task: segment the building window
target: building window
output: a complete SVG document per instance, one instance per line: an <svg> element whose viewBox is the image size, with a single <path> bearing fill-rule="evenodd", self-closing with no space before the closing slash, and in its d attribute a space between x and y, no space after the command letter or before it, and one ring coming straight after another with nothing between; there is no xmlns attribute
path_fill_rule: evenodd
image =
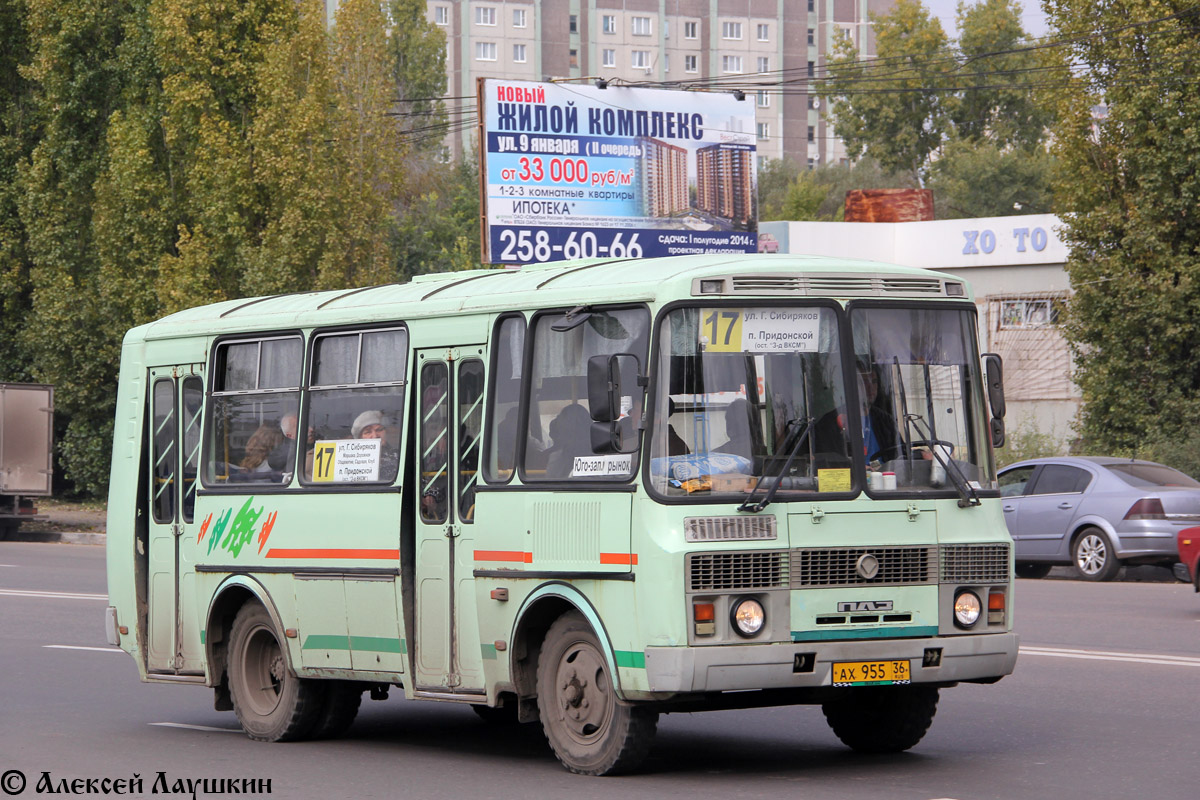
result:
<svg viewBox="0 0 1200 800"><path fill-rule="evenodd" d="M697 39L697 23L694 21L684 22L684 39Z"/></svg>
<svg viewBox="0 0 1200 800"><path fill-rule="evenodd" d="M810 47L815 45L815 29L811 28L807 28L807 43Z"/></svg>
<svg viewBox="0 0 1200 800"><path fill-rule="evenodd" d="M606 68L615 68L616 64L615 49L604 49L602 53L602 66Z"/></svg>
<svg viewBox="0 0 1200 800"><path fill-rule="evenodd" d="M1000 301L999 329L1039 328L1057 324L1059 320L1059 304L1050 299L1012 299Z"/></svg>
<svg viewBox="0 0 1200 800"><path fill-rule="evenodd" d="M769 61L769 57L757 57L757 71L761 73L767 72L770 70Z"/></svg>
<svg viewBox="0 0 1200 800"><path fill-rule="evenodd" d="M663 68L664 72L669 72L670 68L669 53L663 53Z"/></svg>
<svg viewBox="0 0 1200 800"><path fill-rule="evenodd" d="M524 9L514 9L513 12L512 23L514 28L527 28L527 11Z"/></svg>
<svg viewBox="0 0 1200 800"><path fill-rule="evenodd" d="M726 73L740 73L743 71L742 66L742 56L726 55L722 57L722 71Z"/></svg>
<svg viewBox="0 0 1200 800"><path fill-rule="evenodd" d="M636 16L632 18L631 31L633 35L648 36L652 34L651 17L640 17Z"/></svg>
<svg viewBox="0 0 1200 800"><path fill-rule="evenodd" d="M573 34L578 32L578 26L577 15L571 14L573 15L569 15L569 33Z"/></svg>
<svg viewBox="0 0 1200 800"><path fill-rule="evenodd" d="M815 61L807 61L807 77L811 78L815 77Z"/></svg>
<svg viewBox="0 0 1200 800"><path fill-rule="evenodd" d="M815 127L811 125L807 127L807 141L811 143L816 141L816 134Z"/></svg>
<svg viewBox="0 0 1200 800"><path fill-rule="evenodd" d="M497 46L495 42L476 42L475 53L476 60L485 61L497 61Z"/></svg>
<svg viewBox="0 0 1200 800"><path fill-rule="evenodd" d="M475 6L475 21L476 25L491 26L496 26L496 9L492 7L480 6Z"/></svg>
<svg viewBox="0 0 1200 800"><path fill-rule="evenodd" d="M449 7L445 6L434 6L434 21L436 25L444 26L449 24Z"/></svg>
<svg viewBox="0 0 1200 800"><path fill-rule="evenodd" d="M807 5L807 10L810 14L815 12L815 0L808 0Z"/></svg>
<svg viewBox="0 0 1200 800"><path fill-rule="evenodd" d="M766 140L770 138L770 134L769 123L763 122L759 122L757 125L757 138L760 140Z"/></svg>
<svg viewBox="0 0 1200 800"><path fill-rule="evenodd" d="M757 93L757 105L761 108L766 108L770 106L770 95L764 90L759 90Z"/></svg>
<svg viewBox="0 0 1200 800"><path fill-rule="evenodd" d="M616 34L616 17L613 15L602 15L602 31L606 34Z"/></svg>
<svg viewBox="0 0 1200 800"><path fill-rule="evenodd" d="M568 51L569 55L569 67L575 69L573 68L578 68L578 51L575 49L571 49Z"/></svg>
<svg viewBox="0 0 1200 800"><path fill-rule="evenodd" d="M513 44L513 63L526 63L526 44Z"/></svg>
<svg viewBox="0 0 1200 800"><path fill-rule="evenodd" d="M631 53L631 64L633 68L646 69L650 69L650 55L649 51L639 50L633 50Z"/></svg>
<svg viewBox="0 0 1200 800"><path fill-rule="evenodd" d="M722 23L722 38L728 40L742 40L742 26L740 22L727 22Z"/></svg>
<svg viewBox="0 0 1200 800"><path fill-rule="evenodd" d="M685 59L684 64L685 68L685 72L693 73L698 71L697 66L697 55L685 55Z"/></svg>
<svg viewBox="0 0 1200 800"><path fill-rule="evenodd" d="M769 24L757 24L757 40L761 42L765 42L769 41Z"/></svg>

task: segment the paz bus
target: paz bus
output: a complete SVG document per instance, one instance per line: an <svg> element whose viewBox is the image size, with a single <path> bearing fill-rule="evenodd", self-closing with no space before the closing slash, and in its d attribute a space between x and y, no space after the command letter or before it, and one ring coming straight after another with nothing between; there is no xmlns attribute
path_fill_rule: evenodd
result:
<svg viewBox="0 0 1200 800"><path fill-rule="evenodd" d="M819 703L835 735L855 751L896 752L916 746L934 717L940 688L997 681L1014 669L1012 548L999 505L993 451L1003 440L1003 395L998 358L978 354L976 312L968 286L952 275L854 260L776 255L705 255L642 260L592 260L422 276L403 284L227 301L180 312L129 331L122 347L108 516L108 638L133 656L143 681L207 686L253 740L275 741L333 737L351 726L365 692L377 700L401 686L405 697L471 705L486 722L539 722L558 759L572 772L597 775L631 770L647 755L660 713Z"/></svg>

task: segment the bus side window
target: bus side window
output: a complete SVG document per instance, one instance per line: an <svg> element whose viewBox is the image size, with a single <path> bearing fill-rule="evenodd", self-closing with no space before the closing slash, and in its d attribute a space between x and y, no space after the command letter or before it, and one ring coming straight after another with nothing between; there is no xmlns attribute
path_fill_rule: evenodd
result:
<svg viewBox="0 0 1200 800"><path fill-rule="evenodd" d="M457 411L456 418L458 464L459 476L457 480L458 506L458 517L465 523L473 522L473 518L479 459L483 403L484 370L482 361L478 359L467 359L459 363L455 397Z"/></svg>
<svg viewBox="0 0 1200 800"><path fill-rule="evenodd" d="M303 358L303 345L300 336L281 336L257 340L224 342L219 345L215 357L208 445L205 468L205 482L210 485L250 483L287 483L291 472L272 467L273 455L284 442L285 437L281 425L283 418L298 411Z"/></svg>
<svg viewBox="0 0 1200 800"><path fill-rule="evenodd" d="M447 497L449 444L448 417L448 391L447 368L443 362L426 363L420 372L421 390L419 461L420 465L420 511L422 521L428 523L441 523L447 521Z"/></svg>
<svg viewBox="0 0 1200 800"><path fill-rule="evenodd" d="M501 318L497 325L492 354L490 409L484 476L488 483L505 483L511 479L516 463L517 455L518 433L523 427L519 414L526 328L525 317L517 314Z"/></svg>
<svg viewBox="0 0 1200 800"><path fill-rule="evenodd" d="M398 473L407 353L407 333L402 327L357 332L315 335L310 380L303 423L297 429L294 446L304 483L317 485L365 483L394 483ZM365 449L351 440L379 440L374 449Z"/></svg>

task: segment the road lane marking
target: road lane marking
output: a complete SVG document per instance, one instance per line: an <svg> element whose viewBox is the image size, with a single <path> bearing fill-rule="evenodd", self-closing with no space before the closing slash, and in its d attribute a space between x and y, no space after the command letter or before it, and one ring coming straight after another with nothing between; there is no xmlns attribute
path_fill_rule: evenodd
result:
<svg viewBox="0 0 1200 800"><path fill-rule="evenodd" d="M20 590L0 589L0 596L30 597L34 598L55 599L102 600L107 600L107 595L103 594L60 592L29 590Z"/></svg>
<svg viewBox="0 0 1200 800"><path fill-rule="evenodd" d="M44 648L53 649L60 649L77 650L122 653L126 652L123 649L114 647L75 646L71 645L60 645L52 644L50 645L43 645Z"/></svg>
<svg viewBox="0 0 1200 800"><path fill-rule="evenodd" d="M1023 645L1018 649L1021 655L1121 662L1200 668L1200 658L1159 654L1143 654L1127 652L1103 651Z"/></svg>
<svg viewBox="0 0 1200 800"><path fill-rule="evenodd" d="M225 728L169 722L158 722L154 723L148 723L149 725L156 726L213 732L242 733L242 729Z"/></svg>

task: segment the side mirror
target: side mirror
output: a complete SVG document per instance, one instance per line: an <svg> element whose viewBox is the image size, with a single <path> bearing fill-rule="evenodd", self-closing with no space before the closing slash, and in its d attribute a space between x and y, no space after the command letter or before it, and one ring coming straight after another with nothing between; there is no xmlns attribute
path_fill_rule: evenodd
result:
<svg viewBox="0 0 1200 800"><path fill-rule="evenodd" d="M993 448L1000 448L1004 446L1005 440L1005 424L1003 419L998 417L993 417L990 421L990 431Z"/></svg>
<svg viewBox="0 0 1200 800"><path fill-rule="evenodd" d="M1006 412L1003 384L1003 364L1002 359L998 354L988 353L982 355L984 364L987 393L993 417L1002 419Z"/></svg>
<svg viewBox="0 0 1200 800"><path fill-rule="evenodd" d="M640 377L638 359L634 354L621 353L610 355L597 355L589 358L587 368L588 401L592 422L589 433L592 450L596 454L615 453L633 453L637 448L637 431L630 413L641 406L640 396L634 397L640 391L643 382Z"/></svg>

